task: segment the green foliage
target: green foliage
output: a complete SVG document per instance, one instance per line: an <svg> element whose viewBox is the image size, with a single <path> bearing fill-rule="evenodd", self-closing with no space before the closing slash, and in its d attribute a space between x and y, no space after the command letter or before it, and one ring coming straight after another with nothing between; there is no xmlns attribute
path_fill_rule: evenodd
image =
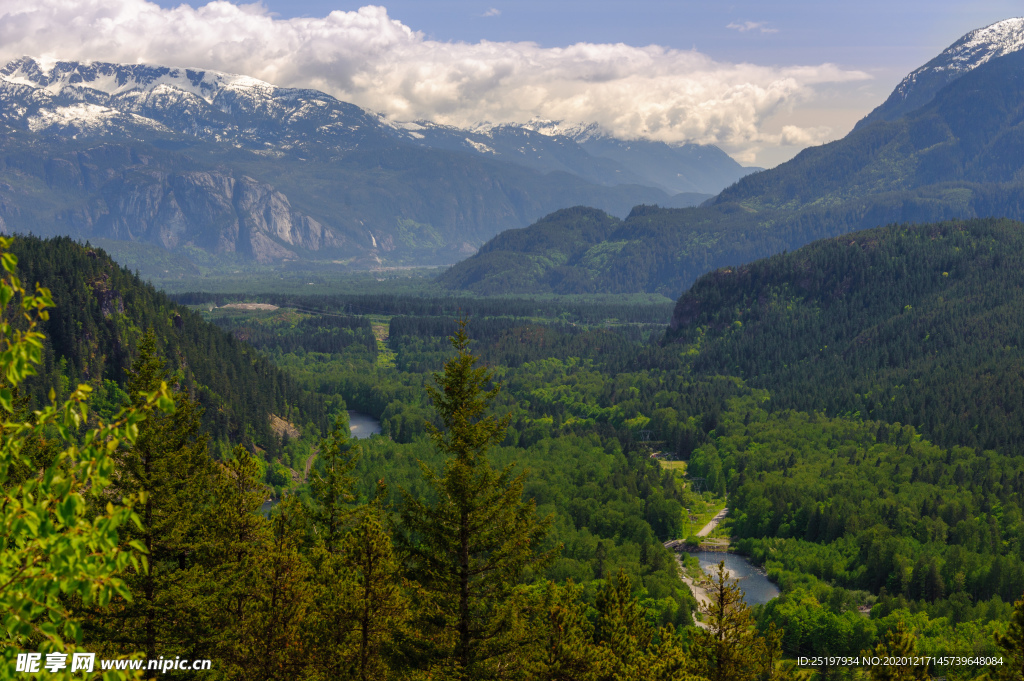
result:
<svg viewBox="0 0 1024 681"><path fill-rule="evenodd" d="M200 434L201 420L199 406L177 387L171 394L175 408L172 414L154 414L141 423L134 443L120 448L114 454L117 474L100 499L94 501L97 513L109 499L138 498L144 500L136 506L141 526L129 526L120 533L120 546L126 550L135 544L144 547L147 558L146 569L126 569L123 580L134 596L131 600L116 599L111 604L88 613L90 642L119 654L144 652L150 660L173 651L183 651L182 642L190 637L187 621L194 604L182 596L180 586L188 556L195 551L202 530L200 510L209 503L208 493L212 469L207 447L207 436ZM140 342L139 353L129 372L128 387L132 408L140 409L151 393L170 382L163 360L155 354L156 337L150 330Z"/></svg>
<svg viewBox="0 0 1024 681"><path fill-rule="evenodd" d="M356 321L353 316L375 315L420 318L415 324L428 324L426 334L448 336L455 331L456 317L463 316L474 319L474 326L468 330L472 338L489 327L493 319L509 317L519 322L547 320L589 325L606 324L616 320L622 323L645 323L662 325L671 315L672 300L659 295L644 294L630 295L531 296L485 297L441 295L436 288L423 286L411 291L376 290L371 293L354 292L313 295L294 295L275 290L259 293L260 288L234 293L183 292L172 296L175 301L184 305L208 306L212 304L220 306L245 301L271 304L306 314L319 314L336 318L308 322L310 326L364 328L370 324L369 320ZM218 315L228 310L217 310Z"/></svg>
<svg viewBox="0 0 1024 681"><path fill-rule="evenodd" d="M369 320L362 317L343 315L310 315L299 312L273 312L239 313L232 309L219 309L210 315L213 322L236 338L271 355L294 353L303 354L312 352L330 354L340 353L353 354L354 346L362 347L371 358L376 351L376 343Z"/></svg>
<svg viewBox="0 0 1024 681"><path fill-rule="evenodd" d="M354 480L351 475L361 455L361 450L358 445L350 445L346 436L347 423L339 417L329 435L319 444L318 465L310 486L313 503L309 516L319 540L329 552L335 552L346 528L351 511L350 507L354 500L353 492Z"/></svg>
<svg viewBox="0 0 1024 681"><path fill-rule="evenodd" d="M20 651L65 652L81 650L82 625L67 608L70 599L88 606L104 606L114 598L129 596L128 586L118 575L130 566L137 569L145 565L144 549L137 541L128 546L120 545L118 532L139 519L134 508L147 500L142 493L108 501L94 514L88 514L88 501L105 491L115 474L114 452L123 444L130 446L136 441L143 418L158 406L164 410L174 409L163 383L139 398L133 407L120 411L113 420L87 427L89 386L80 385L62 403L54 402L54 396L30 417L16 401L16 392L42 363L45 344L39 326L48 319L52 298L47 290L38 288L33 295L25 291L16 273L17 257L10 253L11 239L0 237L0 258L4 272L0 287L0 411L2 418L0 445L0 579L0 611L4 633L2 651L4 670L14 670L14 657ZM51 438L57 450L49 461L32 461L29 457L40 452L39 441ZM35 473L23 478L11 474L24 465ZM124 673L114 673L109 678L128 678Z"/></svg>
<svg viewBox="0 0 1024 681"><path fill-rule="evenodd" d="M1004 657L1003 664L995 677L997 680L1016 681L1024 680L1024 596L1015 603L1014 611L1005 633L996 634L995 639Z"/></svg>
<svg viewBox="0 0 1024 681"><path fill-rule="evenodd" d="M955 593L981 602L996 596L1010 603L1024 590L1024 529L1016 480L1024 480L1024 464L1019 458L965 448L944 450L921 439L913 429L791 412L768 414L749 400L733 402L733 409L723 414L712 442L697 449L690 463L691 474L700 475L721 468L730 494L730 506L734 508L733 536L751 540L745 546L770 566L810 574L848 588L903 595L907 599L935 604L935 615L945 615Z"/></svg>
<svg viewBox="0 0 1024 681"><path fill-rule="evenodd" d="M553 552L538 550L550 521L535 518L535 503L522 501L525 474L515 475L511 465L496 471L487 458L487 449L503 440L508 418L498 419L485 413L498 394L498 386L487 388L493 376L485 367L476 367L477 359L468 351L469 340L463 327L451 339L458 356L448 361L428 391L443 427L429 426L430 437L437 450L447 457L442 476L423 465L423 475L434 499L426 502L405 491L400 515L411 560L411 573L423 586L431 614L424 619L425 636L436 630L440 635L427 654L428 667L439 665L467 678L481 679L496 676L502 667L522 665L515 652L532 636L519 621L529 615L516 592L525 570L542 566L554 557Z"/></svg>
<svg viewBox="0 0 1024 681"><path fill-rule="evenodd" d="M873 654L880 658L894 658L899 661L912 660L920 655L913 634L901 619L894 628L890 629L874 649ZM871 668L870 673L870 678L875 681L916 681L930 678L927 665L902 664L898 663L891 665L878 665Z"/></svg>

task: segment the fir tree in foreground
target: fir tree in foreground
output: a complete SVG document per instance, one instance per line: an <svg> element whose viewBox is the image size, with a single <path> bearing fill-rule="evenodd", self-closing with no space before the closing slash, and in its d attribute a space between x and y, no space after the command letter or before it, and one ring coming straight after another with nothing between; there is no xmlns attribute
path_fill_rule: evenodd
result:
<svg viewBox="0 0 1024 681"><path fill-rule="evenodd" d="M994 677L994 681L1024 681L1024 596L1014 604L1014 611L1006 632L995 636L995 640L1003 654L1003 663Z"/></svg>
<svg viewBox="0 0 1024 681"><path fill-rule="evenodd" d="M207 437L201 433L201 407L177 386L170 392L176 408L171 414L153 414L140 424L136 441L115 451L116 473L111 484L97 501L97 509L108 502L139 495L145 500L137 507L141 524L126 527L119 540L125 549L135 540L145 548L147 564L127 571L124 578L135 598L115 601L114 605L90 613L88 638L102 644L104 649L120 654L144 652L150 660L163 653L188 654L185 642L194 635L195 601L187 591L188 582L184 568L197 547L202 529L201 509L208 504L212 464L207 449ZM156 354L156 336L150 329L139 344L139 353L129 372L128 390L133 408L141 408L150 393L173 381L167 372L164 360Z"/></svg>
<svg viewBox="0 0 1024 681"><path fill-rule="evenodd" d="M700 608L704 618L704 627L699 630L691 650L696 673L710 681L757 681L776 678L776 666L781 656L781 634L772 628L762 636L755 627L752 613L743 600L743 592L729 574L722 560L711 576L700 584L707 592L709 601Z"/></svg>
<svg viewBox="0 0 1024 681"><path fill-rule="evenodd" d="M356 505L351 473L361 453L360 447L347 441L345 424L339 419L328 437L320 443L319 464L322 471L317 473L311 485L312 504L308 510L310 539L309 559L313 569L315 607L307 624L314 678L347 679L363 681L393 678L396 671L390 663L394 638L404 631L409 615L408 586L401 575L401 566L394 548L383 503L387 490L380 484L375 499L367 504Z"/></svg>
<svg viewBox="0 0 1024 681"><path fill-rule="evenodd" d="M522 666L524 652L536 634L527 624L532 615L531 599L520 583L526 569L544 565L555 553L539 549L551 520L536 518L534 502L522 500L525 473L515 474L511 466L497 471L488 461L487 450L503 440L509 420L488 413L500 387L490 386L494 375L487 368L477 366L477 359L470 351L464 322L450 340L457 353L435 377L435 385L426 389L443 426L427 426L434 445L449 458L441 474L423 465L423 473L434 499L423 500L404 492L400 514L411 576L423 587L419 624L422 630L418 647L421 664L452 679L484 679L512 675L515 668Z"/></svg>

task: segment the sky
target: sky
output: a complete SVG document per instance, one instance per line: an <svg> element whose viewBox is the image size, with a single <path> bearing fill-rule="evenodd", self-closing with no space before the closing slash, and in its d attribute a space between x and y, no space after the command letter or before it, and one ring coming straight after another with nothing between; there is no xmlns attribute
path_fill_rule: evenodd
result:
<svg viewBox="0 0 1024 681"><path fill-rule="evenodd" d="M598 0L396 0L380 5L324 0L268 0L253 4L218 2L185 4L160 0L0 0L0 56L152 63L243 73L280 86L313 87L398 120L427 119L454 125L555 120L569 124L594 122L616 137L716 144L746 165L775 166L807 146L842 138L858 119L882 102L906 74L929 60L969 30L1024 13L1024 3L999 0L947 1L770 1Z"/></svg>

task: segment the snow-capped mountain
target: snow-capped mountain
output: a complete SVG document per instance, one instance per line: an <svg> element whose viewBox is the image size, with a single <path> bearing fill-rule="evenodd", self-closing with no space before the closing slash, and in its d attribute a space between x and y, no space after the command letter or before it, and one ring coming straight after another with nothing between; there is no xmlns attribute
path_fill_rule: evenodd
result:
<svg viewBox="0 0 1024 681"><path fill-rule="evenodd" d="M46 135L145 135L150 132L171 132L203 139L234 142L255 148L270 147L287 149L309 141L344 148L393 143L393 129L381 123L379 117L318 91L276 87L254 78L205 70L182 69L159 66L71 62L42 63L28 56L9 63L0 70L0 123Z"/></svg>
<svg viewBox="0 0 1024 681"><path fill-rule="evenodd" d="M695 205L708 194L673 195L613 160L591 155L569 137L541 134L521 126L490 126L465 131L428 122L402 125L316 90L278 87L253 78L207 70L91 62L41 62L26 56L0 67L0 232L24 231L149 244L164 250L193 253L195 248L216 256L264 263L314 259L350 267L446 264L465 256L500 230L521 227L566 205L588 204L624 216L635 204Z"/></svg>
<svg viewBox="0 0 1024 681"><path fill-rule="evenodd" d="M893 120L928 103L942 87L995 58L1001 57L1024 49L1024 18L1011 18L969 32L931 60L905 77L884 103L859 122L858 126L877 120Z"/></svg>
<svg viewBox="0 0 1024 681"><path fill-rule="evenodd" d="M671 194L683 192L713 194L753 170L744 168L715 147L686 145L653 166L642 151L643 141L628 143L618 155L587 147L599 135L595 125L561 129L552 125L481 125L463 129L422 121L400 124L315 90L277 87L255 78L207 70L105 63L55 62L45 64L26 56L0 68L0 123L46 135L68 136L131 135L146 137L153 133L169 133L239 145L269 154L297 149L315 155L404 144L474 154L521 165L545 173L559 170L604 185L637 184L658 187ZM704 152L703 166L694 168L694 149Z"/></svg>
<svg viewBox="0 0 1024 681"><path fill-rule="evenodd" d="M674 192L664 184L632 172L619 163L591 154L572 139L564 135L547 134L533 130L528 126L505 124L500 125L482 124L465 129L437 124L423 120L410 123L395 123L395 127L408 133L418 145L430 148L464 152L513 163L544 173L557 172L568 173L602 185L638 184L657 187L673 195L683 191L710 194L722 187L706 187L698 189L691 186ZM733 161L736 168L742 168Z"/></svg>

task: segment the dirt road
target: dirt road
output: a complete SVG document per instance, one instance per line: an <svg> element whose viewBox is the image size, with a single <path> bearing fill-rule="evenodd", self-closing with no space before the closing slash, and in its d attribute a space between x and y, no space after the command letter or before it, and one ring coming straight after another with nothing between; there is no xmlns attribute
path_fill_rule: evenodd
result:
<svg viewBox="0 0 1024 681"><path fill-rule="evenodd" d="M709 536L721 521L725 518L728 513L729 509L726 507L716 514L697 534L697 536L702 537Z"/></svg>

